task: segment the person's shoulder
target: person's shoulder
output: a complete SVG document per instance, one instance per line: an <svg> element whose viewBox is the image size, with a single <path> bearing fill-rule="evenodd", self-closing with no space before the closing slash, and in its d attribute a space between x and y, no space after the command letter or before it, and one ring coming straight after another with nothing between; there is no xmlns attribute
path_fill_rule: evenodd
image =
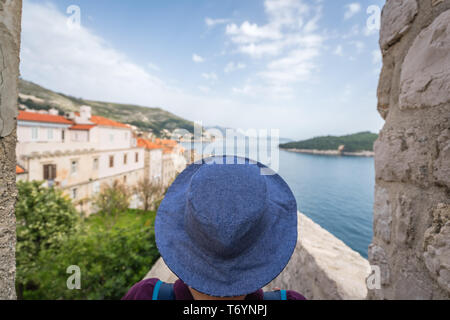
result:
<svg viewBox="0 0 450 320"><path fill-rule="evenodd" d="M291 290L287 290L286 292L286 296L287 300L307 300L303 295L295 291Z"/></svg>
<svg viewBox="0 0 450 320"><path fill-rule="evenodd" d="M145 279L133 285L127 293L121 300L152 300L153 291L156 284L159 280L158 278L148 278L150 279Z"/></svg>

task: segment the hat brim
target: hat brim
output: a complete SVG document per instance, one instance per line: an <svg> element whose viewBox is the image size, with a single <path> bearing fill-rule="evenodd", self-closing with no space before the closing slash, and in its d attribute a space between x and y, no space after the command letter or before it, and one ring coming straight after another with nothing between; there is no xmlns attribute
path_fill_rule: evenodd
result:
<svg viewBox="0 0 450 320"><path fill-rule="evenodd" d="M289 187L278 174L265 175L268 198L266 210L270 212L267 229L258 240L240 255L229 259L222 259L208 255L194 244L184 228L184 217L186 202L186 196L191 178L204 163L200 164L195 163L186 168L171 185L159 207L155 221L155 236L158 249L165 263L174 274L189 286L202 293L218 297L225 297L245 295L254 292L268 284L280 274L288 263L297 244L297 206L296 201ZM260 168L268 168L264 165L257 163Z"/></svg>

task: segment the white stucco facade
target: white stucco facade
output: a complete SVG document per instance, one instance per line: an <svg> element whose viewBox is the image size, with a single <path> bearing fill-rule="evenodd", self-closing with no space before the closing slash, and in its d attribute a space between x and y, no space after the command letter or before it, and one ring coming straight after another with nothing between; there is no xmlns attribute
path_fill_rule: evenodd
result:
<svg viewBox="0 0 450 320"><path fill-rule="evenodd" d="M35 143L39 142L44 143L50 142L59 143L63 142L63 131L68 129L69 125L46 123L40 123L25 121L18 121L17 134L18 141L23 143L27 143L31 142Z"/></svg>
<svg viewBox="0 0 450 320"><path fill-rule="evenodd" d="M185 160L181 153L181 148L175 141L165 140L164 143L170 144L170 149L159 141L155 143L148 140L142 145L137 143L137 139L130 126L99 116L91 116L90 108L85 106L80 109L80 113L72 113L64 117L53 114L48 114L20 111L18 125L17 164L25 170L26 174L17 175L17 180L33 180L44 181L49 186L54 186L62 189L70 197L79 210L89 214L96 210L92 206L92 200L104 184L112 184L116 179L132 189L142 178L147 177L154 182L160 182L165 188L172 182L178 172L186 166ZM134 194L131 200L131 207L138 207L141 202Z"/></svg>
<svg viewBox="0 0 450 320"><path fill-rule="evenodd" d="M152 150L149 150L149 169L148 171L149 175L149 179L152 181L162 181L162 150L160 149L156 149Z"/></svg>

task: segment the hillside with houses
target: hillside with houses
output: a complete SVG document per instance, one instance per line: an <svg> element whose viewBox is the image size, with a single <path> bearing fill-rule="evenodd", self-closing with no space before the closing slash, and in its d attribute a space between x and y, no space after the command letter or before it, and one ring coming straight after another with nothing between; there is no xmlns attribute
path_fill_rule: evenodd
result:
<svg viewBox="0 0 450 320"><path fill-rule="evenodd" d="M17 133L18 141L16 150L17 160L16 172L18 181L44 181L47 186L54 186L63 190L65 194L69 195L79 211L88 214L96 211L90 200L100 192L103 185L110 185L116 181L129 186L137 185L142 179L166 189L178 174L191 162L196 160L190 150L186 150L175 140L157 138L152 132L144 132L130 125L99 115L94 115L92 106L84 105L77 110L61 115L60 110L54 108L37 110L29 109L20 110L17 120ZM131 198L130 208L138 208L142 206L142 201L136 193Z"/></svg>
<svg viewBox="0 0 450 320"><path fill-rule="evenodd" d="M19 81L19 96L18 101L20 109L45 110L56 109L59 115L63 115L71 112L78 112L81 106L88 105L90 106L94 114L131 125L140 131L153 133L156 137L169 138L175 129L183 129L193 134L194 132L194 123L175 115L160 108L155 108L137 105L95 101L83 99L52 91L32 82L21 79Z"/></svg>

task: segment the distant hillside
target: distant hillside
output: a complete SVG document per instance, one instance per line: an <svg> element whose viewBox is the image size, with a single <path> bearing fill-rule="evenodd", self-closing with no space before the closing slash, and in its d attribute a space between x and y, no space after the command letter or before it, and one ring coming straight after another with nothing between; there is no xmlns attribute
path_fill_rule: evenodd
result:
<svg viewBox="0 0 450 320"><path fill-rule="evenodd" d="M213 132L217 132L217 131L221 133L222 137L226 137L226 134L227 130L232 130L232 134L237 135L235 136L239 139L244 139L248 133L244 131L232 128L225 127L219 126L205 126L204 128L209 131ZM281 137L279 137L279 142L289 142L293 141L292 139ZM275 137L271 137L269 132L267 136L267 139L272 139ZM261 133L257 131L258 136Z"/></svg>
<svg viewBox="0 0 450 320"><path fill-rule="evenodd" d="M318 150L337 150L343 145L344 147L343 152L350 152L373 151L373 145L375 141L378 137L378 135L373 133L367 132L358 133L344 136L328 136L318 137L307 140L282 144L280 144L280 148L287 149L295 149Z"/></svg>
<svg viewBox="0 0 450 320"><path fill-rule="evenodd" d="M171 131L178 128L185 129L192 133L194 132L194 126L193 122L189 121L158 108L153 108L134 105L122 104L85 100L81 98L77 98L51 91L31 82L21 79L19 85L19 93L20 91L19 103L25 105L31 109L43 109L47 110L53 107L59 110L61 114L73 111L79 111L79 107L83 105L88 105L92 107L92 114L107 117L111 119L136 126L143 130L151 130L159 137L163 129Z"/></svg>

